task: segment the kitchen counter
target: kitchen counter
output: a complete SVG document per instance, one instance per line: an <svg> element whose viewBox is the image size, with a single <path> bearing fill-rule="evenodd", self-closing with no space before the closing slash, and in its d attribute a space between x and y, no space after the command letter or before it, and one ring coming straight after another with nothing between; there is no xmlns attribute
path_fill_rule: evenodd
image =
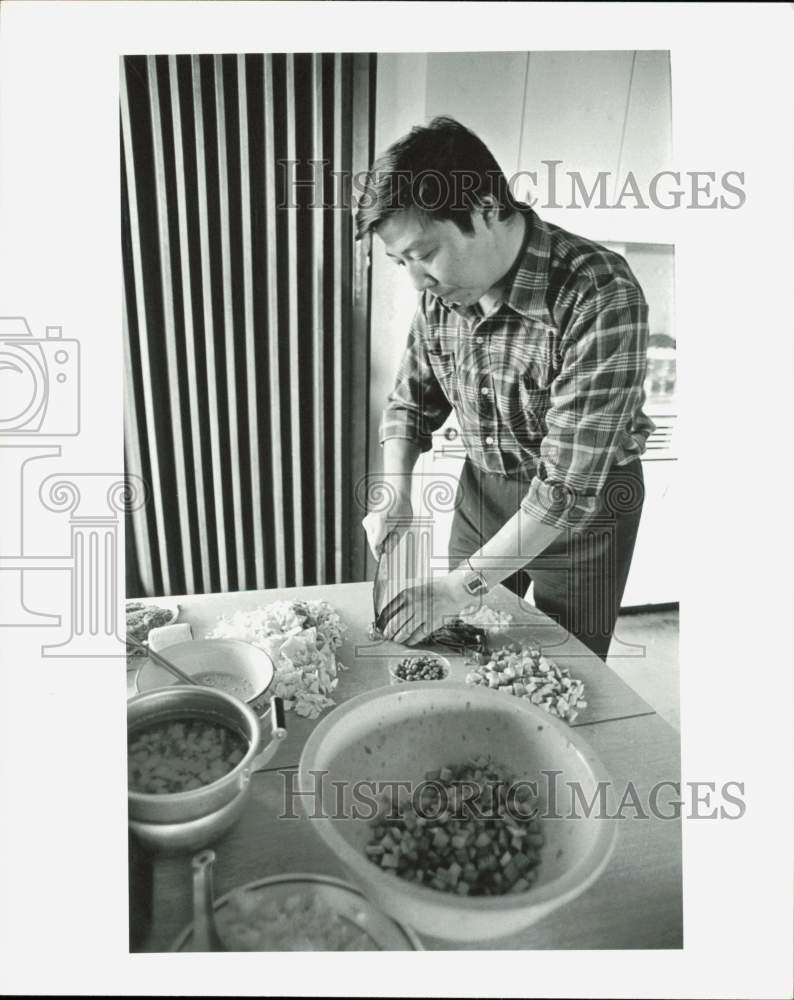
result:
<svg viewBox="0 0 794 1000"><path fill-rule="evenodd" d="M680 780L679 739L677 733L607 667L561 627L501 587L489 595L488 605L513 614L513 624L498 642L531 638L542 645L544 652L584 682L587 703L573 726L598 754L613 778L618 802L626 802L614 854L604 874L580 897L513 937L470 947L497 949L682 948L681 820L651 815L648 804L652 788L659 786L658 813L672 815L674 795L670 784ZM317 722L288 714L288 734L267 769L253 776L253 789L239 823L214 845L216 896L255 879L288 872L312 872L345 877L345 872L312 830L297 801L293 811L299 818L279 818L305 743ZM350 670L342 671L334 697L338 704L388 682L387 658L403 654L406 648L389 642L370 642L366 632L372 616L371 584L360 583L253 592L179 597L180 620L191 624L195 638L203 638L220 616L283 599L326 600L348 626L348 637L336 656ZM155 859L153 878L153 920L144 951L167 951L191 918L192 883L189 856ZM463 680L469 669L460 658L445 653L452 664L451 679ZM426 949L461 949L466 946L422 936ZM630 782L631 798L622 798Z"/></svg>

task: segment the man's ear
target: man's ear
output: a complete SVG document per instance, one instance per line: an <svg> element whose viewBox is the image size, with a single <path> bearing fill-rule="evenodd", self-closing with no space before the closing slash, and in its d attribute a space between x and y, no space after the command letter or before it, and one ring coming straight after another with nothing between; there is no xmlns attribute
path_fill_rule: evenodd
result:
<svg viewBox="0 0 794 1000"><path fill-rule="evenodd" d="M483 221L488 228L491 228L498 219L498 215L499 207L494 197L490 195L484 195L480 201L479 205L473 211L481 216Z"/></svg>

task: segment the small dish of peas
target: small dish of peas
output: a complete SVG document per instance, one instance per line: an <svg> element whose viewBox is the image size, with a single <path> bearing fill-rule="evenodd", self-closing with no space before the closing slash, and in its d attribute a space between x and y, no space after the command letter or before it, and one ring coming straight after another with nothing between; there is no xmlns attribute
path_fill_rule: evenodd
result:
<svg viewBox="0 0 794 1000"><path fill-rule="evenodd" d="M390 684L398 684L417 681L438 680L444 680L448 678L450 670L449 661L443 657L433 654L415 654L395 659L389 666Z"/></svg>

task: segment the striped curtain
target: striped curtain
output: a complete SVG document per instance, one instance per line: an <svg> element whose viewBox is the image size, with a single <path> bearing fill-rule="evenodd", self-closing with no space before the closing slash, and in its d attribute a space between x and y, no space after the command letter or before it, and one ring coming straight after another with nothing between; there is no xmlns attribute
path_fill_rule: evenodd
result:
<svg viewBox="0 0 794 1000"><path fill-rule="evenodd" d="M354 243L350 196L351 176L366 169L373 155L374 57L367 55L125 56L120 72L122 225L124 305L126 467L149 482L151 499L128 523L128 596L186 594L339 582L363 578L366 554L354 487L366 477L369 288L367 263Z"/></svg>

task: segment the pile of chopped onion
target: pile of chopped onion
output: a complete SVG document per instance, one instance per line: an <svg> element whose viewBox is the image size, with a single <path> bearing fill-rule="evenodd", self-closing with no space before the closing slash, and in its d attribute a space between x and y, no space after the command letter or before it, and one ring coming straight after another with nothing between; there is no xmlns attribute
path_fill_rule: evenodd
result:
<svg viewBox="0 0 794 1000"><path fill-rule="evenodd" d="M510 644L492 653L482 655L480 665L466 676L466 683L484 685L502 692L525 698L568 723L575 721L580 709L586 707L583 681L571 677L569 671L543 656L537 648L527 644Z"/></svg>
<svg viewBox="0 0 794 1000"><path fill-rule="evenodd" d="M237 638L264 649L271 657L276 667L276 676L272 693L284 699L285 708L303 717L317 718L323 710L335 704L330 695L338 683L338 671L346 669L336 658L335 651L343 642L346 628L332 607L323 601L280 601L249 611L240 611L219 620L219 624L208 634L207 638Z"/></svg>

